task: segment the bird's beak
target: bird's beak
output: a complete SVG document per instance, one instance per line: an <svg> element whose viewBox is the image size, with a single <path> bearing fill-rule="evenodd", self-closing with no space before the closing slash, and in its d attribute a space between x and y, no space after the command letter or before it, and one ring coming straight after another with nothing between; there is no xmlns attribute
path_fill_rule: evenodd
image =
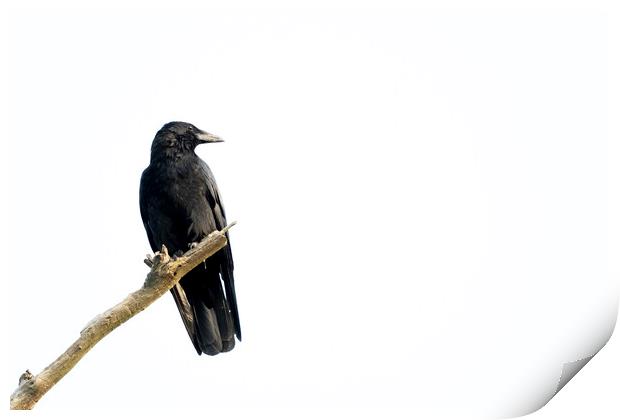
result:
<svg viewBox="0 0 620 420"><path fill-rule="evenodd" d="M219 137L209 133L207 132L201 131L197 133L196 132L195 136L199 141L201 143L212 143L223 142L224 140L220 138Z"/></svg>

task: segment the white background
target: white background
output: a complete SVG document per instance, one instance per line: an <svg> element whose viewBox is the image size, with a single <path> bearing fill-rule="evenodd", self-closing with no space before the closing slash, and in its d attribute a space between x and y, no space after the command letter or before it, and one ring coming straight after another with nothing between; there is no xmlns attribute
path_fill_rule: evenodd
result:
<svg viewBox="0 0 620 420"><path fill-rule="evenodd" d="M493 418L529 413L552 397L564 363L592 355L609 339L617 317L619 233L617 33L605 3L528 8L456 7L443 7L408 9L343 8L339 9L159 9L15 9L7 16L8 110L3 150L6 187L7 301L11 324L4 392L9 395L24 368L38 372L66 347L88 320L140 286L147 268L140 262L148 248L137 205L137 188L154 132L168 120L185 120L227 139L224 144L201 147L198 152L215 172L229 218L240 222L231 234L244 341L231 353L214 358L196 357L171 300L167 296L104 340L36 406L39 413L93 413L106 416L121 410L151 415L182 412L241 416L308 412L335 415L383 415ZM41 253L24 252L38 240ZM595 371L598 355L582 372ZM590 385L605 390L606 378Z"/></svg>

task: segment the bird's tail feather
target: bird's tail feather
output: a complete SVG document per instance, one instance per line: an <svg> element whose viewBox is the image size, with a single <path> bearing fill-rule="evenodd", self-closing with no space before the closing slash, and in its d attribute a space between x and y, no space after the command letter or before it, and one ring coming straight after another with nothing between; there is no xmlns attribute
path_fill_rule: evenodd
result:
<svg viewBox="0 0 620 420"><path fill-rule="evenodd" d="M214 355L232 350L235 344L235 330L233 318L223 290L222 283L218 272L210 272L206 270L199 269L189 273L181 282L189 303L192 309L193 329L190 337L199 354L204 353L208 355Z"/></svg>
<svg viewBox="0 0 620 420"><path fill-rule="evenodd" d="M232 276L232 271L229 272L225 271L221 274L225 277L224 285L225 283L226 300L228 308L229 306L230 311L232 326L231 326L236 334L237 338L241 341L241 333L240 324L235 291L234 284L234 280Z"/></svg>
<svg viewBox="0 0 620 420"><path fill-rule="evenodd" d="M204 353L208 355L217 355L223 350L222 341L218 325L217 317L213 308L209 308L202 302L197 302L193 306L196 323L196 333L197 347Z"/></svg>

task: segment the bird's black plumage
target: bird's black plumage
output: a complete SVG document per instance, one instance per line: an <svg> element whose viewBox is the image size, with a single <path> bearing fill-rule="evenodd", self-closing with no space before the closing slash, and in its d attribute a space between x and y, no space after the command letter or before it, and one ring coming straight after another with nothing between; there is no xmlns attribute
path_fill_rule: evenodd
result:
<svg viewBox="0 0 620 420"><path fill-rule="evenodd" d="M198 144L222 141L217 137L200 130L191 124L182 122L171 122L163 126L156 135L152 143L150 164L143 172L140 185L140 211L151 247L155 252L165 245L171 254L187 251L191 243L197 242L213 231L222 229L227 224L219 192L212 173L207 164L196 155L194 149ZM185 326L198 354L214 355L231 350L235 344L235 334L240 341L241 334L233 276L233 262L230 245L228 245L186 275L181 280L171 291Z"/></svg>

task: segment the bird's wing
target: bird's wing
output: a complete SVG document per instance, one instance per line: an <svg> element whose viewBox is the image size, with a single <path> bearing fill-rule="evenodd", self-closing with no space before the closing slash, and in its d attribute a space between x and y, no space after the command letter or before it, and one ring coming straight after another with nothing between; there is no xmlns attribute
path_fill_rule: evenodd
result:
<svg viewBox="0 0 620 420"><path fill-rule="evenodd" d="M192 308L184 291L180 284L177 283L171 290L173 297L181 316L184 325L197 351L200 353L200 349L197 346L195 322ZM150 245L154 253L160 250L160 245L156 241L153 228L157 221L151 221L148 203L150 193L147 180L148 176L147 170L143 173L140 185L140 189L139 200L141 217L145 228Z"/></svg>
<svg viewBox="0 0 620 420"><path fill-rule="evenodd" d="M233 275L234 265L228 233L226 233L228 243L219 253L220 271L225 288L226 297L230 307L233 316L235 327L235 333L238 339L241 340L241 331ZM217 229L221 231L227 224L224 208L220 196L214 177L210 169L204 161L201 161L201 167L204 173L207 188L206 190L207 200L212 211Z"/></svg>
<svg viewBox="0 0 620 420"><path fill-rule="evenodd" d="M147 176L147 169L143 172L140 184L139 201L141 217L145 228L151 249L155 252L158 248L158 247L154 240L153 234L149 220L147 205L147 198L148 192L146 191L147 187L145 180Z"/></svg>
<svg viewBox="0 0 620 420"><path fill-rule="evenodd" d="M178 282L171 290L174 300L179 311L184 325L197 352L200 354L201 350L198 344L198 340L196 334L196 329L193 310L189 302L183 287Z"/></svg>

